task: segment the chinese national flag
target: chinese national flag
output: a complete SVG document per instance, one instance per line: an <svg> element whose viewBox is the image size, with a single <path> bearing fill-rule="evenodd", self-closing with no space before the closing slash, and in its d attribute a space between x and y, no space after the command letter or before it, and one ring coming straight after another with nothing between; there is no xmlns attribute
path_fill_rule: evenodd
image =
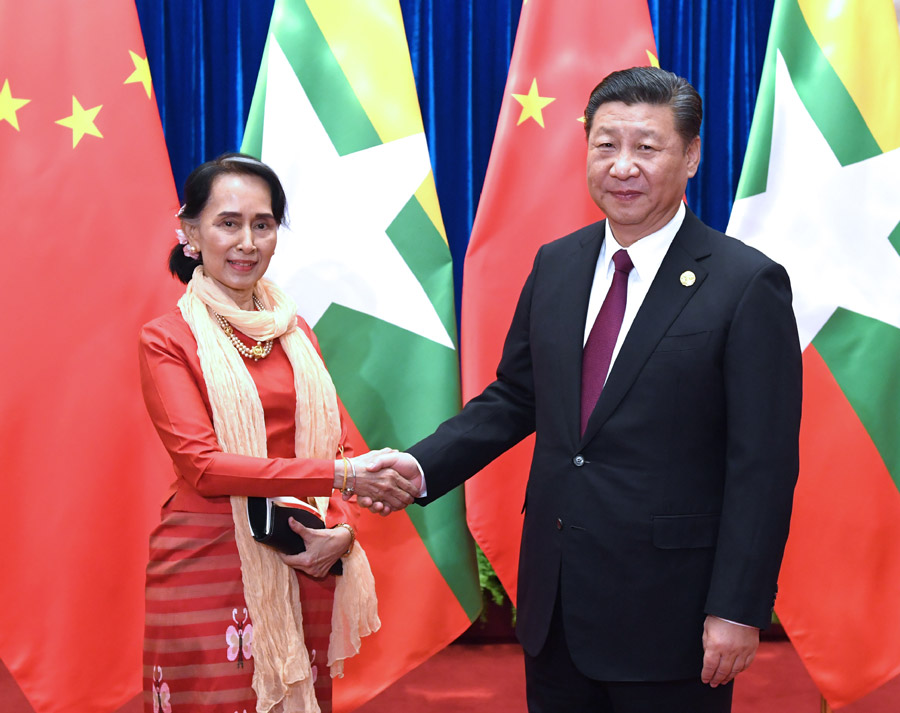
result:
<svg viewBox="0 0 900 713"><path fill-rule="evenodd" d="M462 400L467 401L494 380L504 338L521 290L539 246L603 217L588 195L586 180L586 141L581 118L592 88L612 70L655 63L655 44L646 0L530 0L523 5L502 106L483 191L465 261L461 327ZM529 438L466 483L467 518L471 530L512 599L516 600L516 579L522 518L521 511L530 464L533 440Z"/></svg>
<svg viewBox="0 0 900 713"><path fill-rule="evenodd" d="M3 549L0 582L0 656L36 711L103 712L117 708L140 691L144 576L149 534L172 470L144 411L138 380L137 341L140 324L172 307L181 290L166 273L166 254L172 243L177 202L135 6L122 0L95 0L91 3L0 0L0 209L6 276L3 281L7 302L0 314L4 344L0 354L0 539Z"/></svg>

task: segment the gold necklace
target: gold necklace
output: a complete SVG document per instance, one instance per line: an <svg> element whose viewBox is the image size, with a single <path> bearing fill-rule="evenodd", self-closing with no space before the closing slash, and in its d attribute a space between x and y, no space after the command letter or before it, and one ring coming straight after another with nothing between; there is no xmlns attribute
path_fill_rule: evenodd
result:
<svg viewBox="0 0 900 713"><path fill-rule="evenodd" d="M220 314L214 313L217 321L229 339L236 349L243 357L257 361L268 356L272 351L274 340L268 340L264 342L259 341L252 347L246 346L235 333L231 324ZM255 295L252 297L255 308L259 311L264 311L264 307Z"/></svg>

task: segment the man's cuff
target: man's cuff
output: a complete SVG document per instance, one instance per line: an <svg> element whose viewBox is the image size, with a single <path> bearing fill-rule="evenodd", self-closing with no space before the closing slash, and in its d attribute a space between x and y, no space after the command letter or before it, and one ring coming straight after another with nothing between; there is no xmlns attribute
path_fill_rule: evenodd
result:
<svg viewBox="0 0 900 713"><path fill-rule="evenodd" d="M720 619L722 621L739 626L746 628L751 628L758 629L758 627L753 626L730 620L720 617L713 615L708 615L714 618ZM421 467L420 470L421 472Z"/></svg>
<svg viewBox="0 0 900 713"><path fill-rule="evenodd" d="M417 498L422 498L427 497L427 486L424 472L421 465L416 458L410 455L417 467L419 471L421 479L421 486Z"/></svg>

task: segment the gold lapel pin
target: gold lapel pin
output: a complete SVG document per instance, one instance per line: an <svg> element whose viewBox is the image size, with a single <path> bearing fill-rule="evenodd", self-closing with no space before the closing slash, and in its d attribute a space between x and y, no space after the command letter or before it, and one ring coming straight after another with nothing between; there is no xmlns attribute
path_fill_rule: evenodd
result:
<svg viewBox="0 0 900 713"><path fill-rule="evenodd" d="M680 276L680 282L683 286L688 287L692 286L696 282L696 277L693 272L688 270L683 272Z"/></svg>

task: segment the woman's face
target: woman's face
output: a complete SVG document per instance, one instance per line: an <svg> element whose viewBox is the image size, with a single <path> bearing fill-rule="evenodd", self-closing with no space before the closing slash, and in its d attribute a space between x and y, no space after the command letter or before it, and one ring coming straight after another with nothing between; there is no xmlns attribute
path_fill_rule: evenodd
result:
<svg viewBox="0 0 900 713"><path fill-rule="evenodd" d="M252 295L255 284L265 273L275 249L277 240L277 222L272 212L270 191L266 182L257 176L241 174L222 174L214 180L208 200L196 223L184 223L184 231L189 243L201 253L205 270L242 309L252 309Z"/></svg>

